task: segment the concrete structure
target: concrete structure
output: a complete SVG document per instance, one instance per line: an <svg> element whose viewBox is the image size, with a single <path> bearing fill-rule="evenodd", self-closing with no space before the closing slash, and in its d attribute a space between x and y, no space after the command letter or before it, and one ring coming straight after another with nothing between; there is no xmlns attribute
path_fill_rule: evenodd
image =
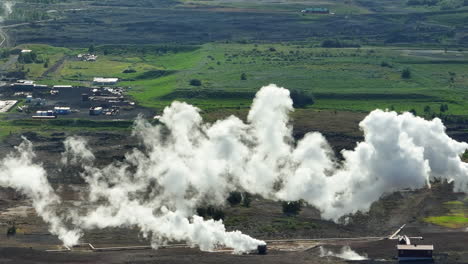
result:
<svg viewBox="0 0 468 264"><path fill-rule="evenodd" d="M117 78L107 78L95 77L93 80L93 85L103 86L108 85L115 85L120 80Z"/></svg>
<svg viewBox="0 0 468 264"><path fill-rule="evenodd" d="M13 100L6 100L4 101L0 101L0 113L7 112L13 107L14 107L14 105L19 101Z"/></svg>

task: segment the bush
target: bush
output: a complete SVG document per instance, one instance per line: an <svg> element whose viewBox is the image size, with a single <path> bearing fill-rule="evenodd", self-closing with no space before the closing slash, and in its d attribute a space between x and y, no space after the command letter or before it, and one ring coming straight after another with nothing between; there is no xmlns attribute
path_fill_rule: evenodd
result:
<svg viewBox="0 0 468 264"><path fill-rule="evenodd" d="M92 45L94 44L90 45L88 49L88 53L93 54L95 53L96 49L94 45Z"/></svg>
<svg viewBox="0 0 468 264"><path fill-rule="evenodd" d="M312 95L301 90L290 90L290 96L293 102L293 106L296 108L301 108L314 103L314 99Z"/></svg>
<svg viewBox="0 0 468 264"><path fill-rule="evenodd" d="M402 72L401 74L401 78L406 79L410 79L411 77L411 72L410 68L405 68Z"/></svg>
<svg viewBox="0 0 468 264"><path fill-rule="evenodd" d="M197 79L193 79L189 81L190 85L195 86L201 86L202 84L201 80Z"/></svg>
<svg viewBox="0 0 468 264"><path fill-rule="evenodd" d="M126 69L122 72L126 74L130 73L134 73L137 71L134 69L129 68L127 69Z"/></svg>
<svg viewBox="0 0 468 264"><path fill-rule="evenodd" d="M282 203L282 210L284 214L289 215L298 215L299 213L302 209L303 203L304 202L300 201L287 202L286 201Z"/></svg>
<svg viewBox="0 0 468 264"><path fill-rule="evenodd" d="M242 194L239 192L231 192L227 200L231 206L237 205L241 203L242 199Z"/></svg>
<svg viewBox="0 0 468 264"><path fill-rule="evenodd" d="M37 55L33 50L32 52L26 53L20 53L20 55L18 59L19 62L25 64L35 63L40 61Z"/></svg>
<svg viewBox="0 0 468 264"><path fill-rule="evenodd" d="M248 207L246 208L250 207L250 206L252 199L252 195L250 193L244 192L246 193L243 193L242 206L244 207Z"/></svg>
<svg viewBox="0 0 468 264"><path fill-rule="evenodd" d="M16 235L17 229L15 225L12 226L7 229L7 237L14 236Z"/></svg>
<svg viewBox="0 0 468 264"><path fill-rule="evenodd" d="M247 80L247 75L244 73L242 73L241 76L241 80Z"/></svg>
<svg viewBox="0 0 468 264"><path fill-rule="evenodd" d="M197 214L205 219L213 219L217 221L225 218L225 214L223 210L216 208L213 207L213 206L209 206L205 208L197 208Z"/></svg>
<svg viewBox="0 0 468 264"><path fill-rule="evenodd" d="M382 61L380 65L382 67L386 67L391 68L392 67L388 62L384 61Z"/></svg>
<svg viewBox="0 0 468 264"><path fill-rule="evenodd" d="M447 109L449 109L447 104L441 104L440 107L440 112L445 112L449 110Z"/></svg>
<svg viewBox="0 0 468 264"><path fill-rule="evenodd" d="M431 112L431 107L428 105L427 104L424 108L424 112L427 114Z"/></svg>

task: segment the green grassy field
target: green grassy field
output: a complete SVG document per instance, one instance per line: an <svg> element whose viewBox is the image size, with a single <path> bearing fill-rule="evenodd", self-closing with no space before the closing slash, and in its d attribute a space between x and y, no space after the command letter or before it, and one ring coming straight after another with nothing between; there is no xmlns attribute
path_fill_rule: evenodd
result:
<svg viewBox="0 0 468 264"><path fill-rule="evenodd" d="M424 221L430 223L446 227L453 228L459 228L468 227L468 200L463 201L453 201L444 203L444 206L449 210L449 214L444 216L440 216L428 217L424 219Z"/></svg>
<svg viewBox="0 0 468 264"><path fill-rule="evenodd" d="M79 119L67 119L45 120L5 120L5 113L0 116L0 140L12 134L19 134L27 132L33 132L45 135L57 132L62 132L65 130L70 132L91 131L130 131L133 126L133 122L129 121L94 121Z"/></svg>
<svg viewBox="0 0 468 264"><path fill-rule="evenodd" d="M143 106L161 109L175 100L183 100L205 109L220 108L244 108L249 107L252 97L260 87L272 83L291 89L308 91L315 96L315 104L308 107L319 109L362 111L370 111L377 108L401 111L415 110L420 114L431 115L440 114L440 104L447 104L449 108L444 115L468 115L468 105L465 101L468 97L468 52L461 50L431 50L395 47L329 48L322 48L313 43L298 45L280 43L272 44L239 44L209 43L187 51L158 53L152 52L130 52L126 50L119 52L118 46L110 55L99 54L98 62L84 62L69 58L56 71L41 79L39 83L50 84L89 84L93 77L119 77L122 81L120 85L129 88L128 93ZM83 51L41 46L27 46L36 49L39 54L54 59L67 55L71 56ZM42 74L46 69L41 65L27 64L31 69L27 76L33 79ZM200 79L202 86L190 86L190 79ZM404 79L401 75L402 71L410 68L411 77ZM132 69L132 73L123 73L127 69ZM423 113L426 107L430 106L430 111ZM245 80L240 79L245 72Z"/></svg>

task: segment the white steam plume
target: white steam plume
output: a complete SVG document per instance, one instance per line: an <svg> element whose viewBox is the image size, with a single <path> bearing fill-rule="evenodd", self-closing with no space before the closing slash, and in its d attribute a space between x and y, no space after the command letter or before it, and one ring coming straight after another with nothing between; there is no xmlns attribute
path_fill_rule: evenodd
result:
<svg viewBox="0 0 468 264"><path fill-rule="evenodd" d="M57 196L47 180L45 170L40 166L33 163L34 153L32 149L32 145L29 141L25 140L22 144L16 148L16 152L10 154L0 162L0 186L13 188L27 196L32 200L33 206L38 214L44 221L50 225L49 230L51 233L56 235L62 240L65 245L70 246L74 244L78 241L80 234L78 230L70 230L63 224L65 219L57 214L57 208L61 202L60 198Z"/></svg>
<svg viewBox="0 0 468 264"><path fill-rule="evenodd" d="M344 161L338 162L325 138L319 133L310 133L295 144L288 117L293 108L288 90L270 84L259 91L254 101L246 124L234 116L209 124L204 124L198 109L185 103L175 102L165 109L160 120L163 124L152 125L140 118L135 123L134 134L142 140L144 151L136 150L126 154L125 162L116 162L104 168L93 166L94 155L87 149L85 140L78 138L70 138L65 141L66 152L61 160L65 163L82 164L84 169L82 176L89 185L89 195L85 212L74 211L70 214L76 227L83 229L111 227L135 227L157 247L171 241L185 241L204 250L210 250L218 246L232 247L238 252L248 251L264 243L237 232L226 232L221 221L206 221L195 215L196 208L208 204L217 206L223 205L230 191L242 190L271 199L292 201L302 199L321 210L323 218L336 220L343 215L366 210L385 193L407 188L418 188L429 186L431 177L453 181L457 191L468 191L468 167L460 158L468 144L452 140L445 132L445 128L439 119L428 121L407 113L400 115L396 113L377 110L369 114L360 124L365 136L353 151L342 151Z"/></svg>
<svg viewBox="0 0 468 264"><path fill-rule="evenodd" d="M344 246L339 253L336 253L330 250L325 249L321 245L320 250L320 257L331 257L329 256L337 257L342 259L355 261L362 260L366 260L369 258L368 257L364 255L365 256L360 255L356 252L352 250L349 246Z"/></svg>
<svg viewBox="0 0 468 264"><path fill-rule="evenodd" d="M3 13L0 13L0 23L4 21L13 11L13 8L15 4L15 1L3 0L2 0L1 5Z"/></svg>

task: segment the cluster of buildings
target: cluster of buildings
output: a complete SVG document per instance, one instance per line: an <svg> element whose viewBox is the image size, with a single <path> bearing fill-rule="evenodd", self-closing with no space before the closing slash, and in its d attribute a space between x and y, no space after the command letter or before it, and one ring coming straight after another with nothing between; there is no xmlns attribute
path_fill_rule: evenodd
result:
<svg viewBox="0 0 468 264"><path fill-rule="evenodd" d="M35 81L29 80L17 80L16 82L10 85L11 88L17 91L31 91L35 89L48 88L48 86L46 85L40 85L35 83Z"/></svg>
<svg viewBox="0 0 468 264"><path fill-rule="evenodd" d="M97 60L98 56L94 54L79 54L78 53L77 58L82 61L86 61L93 62Z"/></svg>
<svg viewBox="0 0 468 264"><path fill-rule="evenodd" d="M58 117L56 116L63 115L67 115L71 113L72 112L70 107L54 107L54 109L52 110L40 111L36 111L35 115L32 116L33 119L54 119Z"/></svg>
<svg viewBox="0 0 468 264"><path fill-rule="evenodd" d="M116 86L119 82L119 78L112 78L96 77L92 79L92 84L90 87L59 84L51 86L38 84L32 80L10 80L11 84L7 84L3 87L8 87L11 94L15 97L25 97L25 105L17 108L21 112L33 112L33 119L52 119L62 115L67 115L82 112L85 108L87 113L92 116L104 115L107 116L114 116L119 114L121 107L128 106L133 106L136 104L125 99L124 94L124 89ZM88 54L82 54L83 60L91 60L95 59L94 55ZM2 105L0 100L0 111L2 111Z"/></svg>

